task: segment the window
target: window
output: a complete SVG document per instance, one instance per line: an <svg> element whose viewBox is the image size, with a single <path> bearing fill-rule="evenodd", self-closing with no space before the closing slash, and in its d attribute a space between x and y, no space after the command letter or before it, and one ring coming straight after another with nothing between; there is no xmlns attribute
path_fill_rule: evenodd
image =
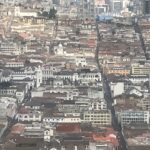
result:
<svg viewBox="0 0 150 150"><path fill-rule="evenodd" d="M27 114L26 116L25 114L24 118L28 118Z"/></svg>

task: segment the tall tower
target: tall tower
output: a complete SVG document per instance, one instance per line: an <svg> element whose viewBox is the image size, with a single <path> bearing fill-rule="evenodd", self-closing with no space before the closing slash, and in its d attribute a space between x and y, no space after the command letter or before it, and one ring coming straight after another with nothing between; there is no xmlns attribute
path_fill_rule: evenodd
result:
<svg viewBox="0 0 150 150"><path fill-rule="evenodd" d="M95 0L80 0L79 4L78 13L79 15L77 16L81 19L90 19L88 20L93 19L95 19Z"/></svg>

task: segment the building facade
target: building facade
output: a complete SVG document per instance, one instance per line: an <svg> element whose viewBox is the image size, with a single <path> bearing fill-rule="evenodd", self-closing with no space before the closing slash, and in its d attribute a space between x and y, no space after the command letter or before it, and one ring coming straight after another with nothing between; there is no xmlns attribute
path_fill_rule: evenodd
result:
<svg viewBox="0 0 150 150"><path fill-rule="evenodd" d="M132 64L131 68L132 66L132 74L140 74L138 75L144 74L142 75L150 74L150 64L149 63L145 63L141 64L139 63L136 63Z"/></svg>
<svg viewBox="0 0 150 150"><path fill-rule="evenodd" d="M150 0L142 0L143 10L143 12L145 15L150 14Z"/></svg>
<svg viewBox="0 0 150 150"><path fill-rule="evenodd" d="M121 121L122 125L138 124L140 124L144 123L149 124L149 111L144 111L138 110L140 111L136 110L128 110L124 111L120 113Z"/></svg>
<svg viewBox="0 0 150 150"><path fill-rule="evenodd" d="M84 112L83 117L83 122L89 123L87 122L89 122L95 125L103 126L107 126L111 125L111 113L108 111L87 111L89 112Z"/></svg>
<svg viewBox="0 0 150 150"><path fill-rule="evenodd" d="M112 10L113 12L117 12L118 13L119 11L120 13L123 8L123 4L122 0L113 0L112 3Z"/></svg>
<svg viewBox="0 0 150 150"><path fill-rule="evenodd" d="M79 5L78 14L80 15L78 17L81 19L86 19L90 20L95 18L95 8L94 10L95 6L95 1L93 0L80 0Z"/></svg>

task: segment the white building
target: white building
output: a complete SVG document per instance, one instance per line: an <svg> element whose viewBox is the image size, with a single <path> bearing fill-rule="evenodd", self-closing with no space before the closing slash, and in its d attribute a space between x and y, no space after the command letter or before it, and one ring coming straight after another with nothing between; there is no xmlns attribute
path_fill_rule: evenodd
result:
<svg viewBox="0 0 150 150"><path fill-rule="evenodd" d="M23 121L32 122L40 122L42 119L42 113L38 111L32 111L34 112L30 112L18 113L17 115L17 119L18 121L22 121L25 122Z"/></svg>
<svg viewBox="0 0 150 150"><path fill-rule="evenodd" d="M5 5L11 5L20 4L24 4L28 1L26 0L0 0L0 3L3 3Z"/></svg>
<svg viewBox="0 0 150 150"><path fill-rule="evenodd" d="M82 81L80 82L87 84L85 83L94 82L101 81L101 74L96 70L92 70L94 71L82 71L78 73L78 78L76 79Z"/></svg>
<svg viewBox="0 0 150 150"><path fill-rule="evenodd" d="M127 89L126 94L129 95L133 95L138 97L142 97L143 95L143 94L140 89L139 91L138 89L133 87L134 88L131 88Z"/></svg>
<svg viewBox="0 0 150 150"><path fill-rule="evenodd" d="M44 134L44 141L49 142L50 142L51 138L54 134L54 130L51 128L49 129L45 129Z"/></svg>
<svg viewBox="0 0 150 150"><path fill-rule="evenodd" d="M115 12L121 12L123 8L123 4L122 0L112 0L112 11Z"/></svg>
<svg viewBox="0 0 150 150"><path fill-rule="evenodd" d="M111 85L111 89L113 93L112 93L114 97L117 96L121 95L125 92L124 83L125 82L119 82L115 83L111 83L110 87Z"/></svg>
<svg viewBox="0 0 150 150"><path fill-rule="evenodd" d="M14 15L17 17L37 17L38 16L36 11L32 10L30 10L24 9L18 6L15 7Z"/></svg>
<svg viewBox="0 0 150 150"><path fill-rule="evenodd" d="M132 74L135 75L149 75L150 73L150 63L146 62L144 64L136 63L134 63L131 65L132 69Z"/></svg>
<svg viewBox="0 0 150 150"><path fill-rule="evenodd" d="M17 98L17 102L20 103L22 102L25 97L25 95L28 91L28 87L26 83L19 84L17 83L12 86L10 86L6 88L0 88L0 95L4 96L8 95L6 96L13 96Z"/></svg>
<svg viewBox="0 0 150 150"><path fill-rule="evenodd" d="M40 66L38 67L29 68L31 67L27 68L24 68L26 69L18 71L12 73L11 77L13 81L21 81L25 80L29 78L29 80L34 81L35 81L34 83L32 82L29 83L30 82L26 82L28 83L28 86L29 84L33 87L35 84L37 88L38 87L41 85L42 81L42 68Z"/></svg>
<svg viewBox="0 0 150 150"><path fill-rule="evenodd" d="M149 124L149 120L150 116L149 111L134 110L125 110L127 111L123 111L119 114L121 119L121 123L124 125L130 125L132 123L136 124L140 124L144 123Z"/></svg>
<svg viewBox="0 0 150 150"><path fill-rule="evenodd" d="M53 87L56 88L60 87L63 88L64 86L63 80L58 78L54 79L53 83Z"/></svg>
<svg viewBox="0 0 150 150"><path fill-rule="evenodd" d="M86 58L84 57L76 57L75 62L77 66L79 66L83 67L87 66Z"/></svg>
<svg viewBox="0 0 150 150"><path fill-rule="evenodd" d="M54 47L54 53L57 55L64 55L65 53L64 49L62 44L60 43L59 45Z"/></svg>
<svg viewBox="0 0 150 150"><path fill-rule="evenodd" d="M36 73L36 77L35 75L36 79L36 87L39 87L42 83L42 70L40 66L38 68L37 67L35 71Z"/></svg>
<svg viewBox="0 0 150 150"><path fill-rule="evenodd" d="M0 109L3 113L5 116L12 118L14 118L15 114L16 116L17 111L17 107L16 102L17 100L14 98L5 97L1 97L0 100Z"/></svg>
<svg viewBox="0 0 150 150"><path fill-rule="evenodd" d="M102 13L106 13L109 9L109 5L107 4L105 0L99 0L95 1L95 14L98 15Z"/></svg>
<svg viewBox="0 0 150 150"><path fill-rule="evenodd" d="M107 110L107 105L104 99L102 100L97 101L93 101L92 100L90 109L94 110L95 111L103 110Z"/></svg>
<svg viewBox="0 0 150 150"><path fill-rule="evenodd" d="M108 111L103 111L105 110L101 111L103 110L99 111L92 111L84 112L83 115L83 120L82 121L87 123L91 123L95 125L104 126L110 126L111 124L111 113Z"/></svg>
<svg viewBox="0 0 150 150"><path fill-rule="evenodd" d="M54 63L56 62L48 64L42 66L42 76L43 80L42 78L43 82L45 82L49 79L54 77L54 73L59 72L57 71L61 70L61 68L65 66L64 63L59 62L61 63L59 63Z"/></svg>
<svg viewBox="0 0 150 150"><path fill-rule="evenodd" d="M0 52L1 54L10 55L20 55L21 53L21 51L20 46L13 42L4 42L0 43Z"/></svg>
<svg viewBox="0 0 150 150"><path fill-rule="evenodd" d="M129 76L128 80L135 84L149 81L149 76L147 75L132 75L130 76Z"/></svg>
<svg viewBox="0 0 150 150"><path fill-rule="evenodd" d="M81 121L80 116L69 116L71 117L67 116L63 116L61 117L47 117L43 118L43 122L46 123L81 123Z"/></svg>
<svg viewBox="0 0 150 150"><path fill-rule="evenodd" d="M23 68L24 66L24 62L18 61L12 61L10 62L9 60L7 63L6 61L5 67L8 68Z"/></svg>

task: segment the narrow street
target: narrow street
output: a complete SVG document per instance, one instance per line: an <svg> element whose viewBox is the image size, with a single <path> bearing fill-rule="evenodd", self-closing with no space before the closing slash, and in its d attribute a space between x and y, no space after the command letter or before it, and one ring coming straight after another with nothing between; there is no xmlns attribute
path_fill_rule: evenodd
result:
<svg viewBox="0 0 150 150"><path fill-rule="evenodd" d="M7 136L11 131L12 126L16 124L18 122L15 117L13 118L8 118L8 124L6 129L3 134L1 138L0 143L2 143L6 140L5 139ZM27 94L26 95L26 96L21 104L18 105L17 111L19 111L23 103L25 103L29 100L31 99L31 90L29 90Z"/></svg>
<svg viewBox="0 0 150 150"><path fill-rule="evenodd" d="M146 53L146 48L145 44L141 30L139 25L137 21L134 20L133 22L133 26L136 33L138 33L141 44L142 49L144 53L146 60L148 60L149 59L147 54Z"/></svg>
<svg viewBox="0 0 150 150"><path fill-rule="evenodd" d="M107 80L107 76L104 74L102 70L103 70L100 64L99 63L99 56L98 56L100 44L101 37L98 26L98 23L96 23L97 37L97 45L95 55L95 57L98 69L101 74L103 87L104 91L104 97L107 104L108 109L111 111L112 119L112 125L114 129L114 130L118 132L117 138L118 138L119 145L118 149L121 150L127 150L127 144L123 135L122 128L118 121L118 119L116 115L115 109L113 105L114 102L111 94L111 90L109 85L109 81Z"/></svg>

